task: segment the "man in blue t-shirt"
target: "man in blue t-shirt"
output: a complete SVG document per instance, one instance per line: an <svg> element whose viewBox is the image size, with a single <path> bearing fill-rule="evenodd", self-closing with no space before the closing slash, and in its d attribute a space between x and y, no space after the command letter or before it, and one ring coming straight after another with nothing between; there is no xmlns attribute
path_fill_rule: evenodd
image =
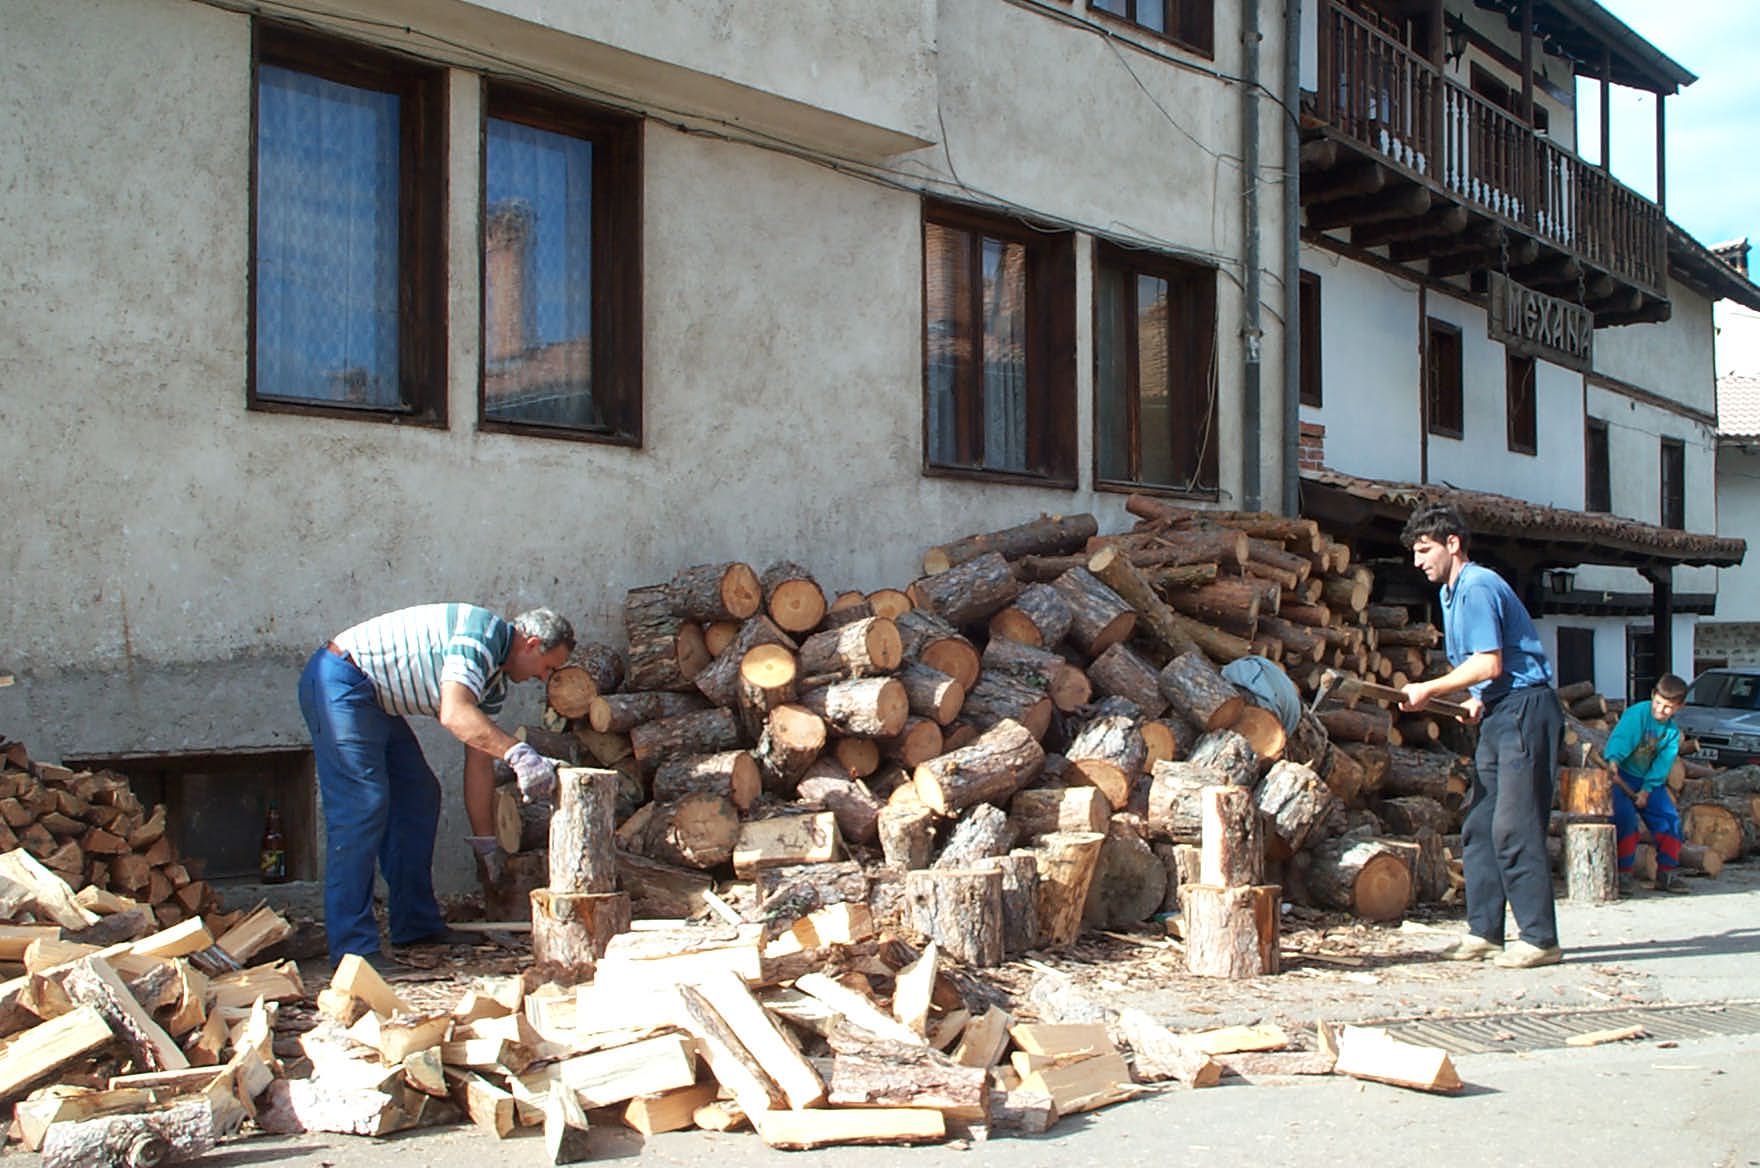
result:
<svg viewBox="0 0 1760 1168"><path fill-rule="evenodd" d="M1563 715L1552 682L1551 670L1530 616L1508 584L1494 572L1468 559L1469 532L1459 512L1449 505L1433 504L1415 510L1401 535L1429 582L1440 585L1446 652L1453 669L1439 678L1407 684L1405 709L1420 710L1434 697L1464 688L1471 694L1466 704L1480 728L1473 781L1462 831L1462 857L1469 934L1445 953L1454 960L1491 960L1503 967L1526 968L1561 961L1546 841ZM1515 918L1521 939L1504 944L1506 905Z"/></svg>

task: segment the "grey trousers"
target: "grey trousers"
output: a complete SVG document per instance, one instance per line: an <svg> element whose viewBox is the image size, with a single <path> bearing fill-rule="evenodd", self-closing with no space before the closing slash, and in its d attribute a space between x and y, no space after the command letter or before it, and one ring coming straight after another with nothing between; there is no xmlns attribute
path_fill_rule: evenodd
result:
<svg viewBox="0 0 1760 1168"><path fill-rule="evenodd" d="M1506 904L1512 913L1523 941L1543 948L1558 944L1552 881L1545 843L1562 728L1562 711L1555 691L1549 687L1532 687L1511 692L1493 705L1482 721L1475 760L1476 773L1462 830L1463 868L1468 926L1472 934L1500 944L1504 941Z"/></svg>

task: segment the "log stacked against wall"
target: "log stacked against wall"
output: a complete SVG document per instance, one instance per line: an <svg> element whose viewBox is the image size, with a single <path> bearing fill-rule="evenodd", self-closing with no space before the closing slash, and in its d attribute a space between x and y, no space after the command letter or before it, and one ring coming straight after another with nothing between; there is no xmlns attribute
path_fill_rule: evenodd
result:
<svg viewBox="0 0 1760 1168"><path fill-rule="evenodd" d="M1292 675L1306 700L1324 668L1396 685L1418 672L1437 631L1370 602L1374 577L1311 521L1181 508L1133 496L1136 530L1101 536L1091 516L1053 516L929 549L922 576L894 588L839 593L820 606L807 594L811 571L792 561L760 571L740 564L707 564L629 592L628 666L574 718L552 708L529 739L564 762L617 769L619 871L636 915L690 915L728 878L774 866L853 860L887 872L875 905L917 904L911 935L947 949L987 918L992 897L1035 908L1032 932L1016 928L997 957L1022 946L1067 944L1085 927L1126 927L1179 900L1171 848L1197 843L1194 792L1210 780L1256 792L1268 771L1285 758L1308 769L1318 787L1279 789L1300 804L1263 813L1316 817L1295 839L1268 834L1266 884L1313 866L1317 849L1352 825L1412 841L1452 835L1466 771L1435 735L1370 703L1326 707L1293 728L1219 672L1235 658L1257 653ZM503 789L510 875L542 879L540 818ZM995 809L1008 818L1007 845L971 853L971 819ZM787 580L789 629L766 603ZM1447 878L1412 881L1422 895L1450 895ZM938 862L954 837L964 839L959 866ZM517 916L521 888L499 898ZM1002 883L960 873L999 869Z"/></svg>

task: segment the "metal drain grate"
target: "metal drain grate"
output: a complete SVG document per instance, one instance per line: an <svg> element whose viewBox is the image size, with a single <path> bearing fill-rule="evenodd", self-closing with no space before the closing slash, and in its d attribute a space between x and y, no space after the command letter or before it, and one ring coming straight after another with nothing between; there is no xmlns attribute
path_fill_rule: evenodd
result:
<svg viewBox="0 0 1760 1168"><path fill-rule="evenodd" d="M1451 1054L1531 1051L1565 1046L1567 1038L1592 1032L1643 1026L1646 1041L1693 1039L1714 1036L1760 1033L1760 1000L1696 1005L1673 1005L1560 1011L1503 1013L1441 1019L1397 1020L1374 1023L1404 1041L1439 1047Z"/></svg>

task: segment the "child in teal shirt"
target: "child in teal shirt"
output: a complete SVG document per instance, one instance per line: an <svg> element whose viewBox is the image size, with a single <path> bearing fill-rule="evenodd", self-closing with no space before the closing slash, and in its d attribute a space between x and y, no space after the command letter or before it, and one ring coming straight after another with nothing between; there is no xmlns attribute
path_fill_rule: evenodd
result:
<svg viewBox="0 0 1760 1168"><path fill-rule="evenodd" d="M1612 776L1620 888L1629 893L1641 818L1653 835L1657 864L1656 889L1673 892L1689 891L1678 871L1681 842L1681 818L1665 783L1679 751L1681 733L1673 718L1685 697L1686 685L1680 677L1667 673L1656 682L1649 702L1628 707L1610 735L1604 753Z"/></svg>

